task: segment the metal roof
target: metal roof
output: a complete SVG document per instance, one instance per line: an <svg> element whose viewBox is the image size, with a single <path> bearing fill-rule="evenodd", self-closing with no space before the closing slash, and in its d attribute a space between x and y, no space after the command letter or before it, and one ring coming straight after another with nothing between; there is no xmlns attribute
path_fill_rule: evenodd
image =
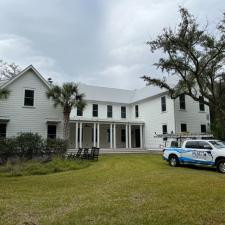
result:
<svg viewBox="0 0 225 225"><path fill-rule="evenodd" d="M151 86L147 86L143 88L134 90L129 90L113 88L102 87L83 84L79 84L79 89L80 93L84 93L85 94L85 98L86 100L95 101L110 102L128 104L134 103L166 92L166 91L158 87Z"/></svg>
<svg viewBox="0 0 225 225"><path fill-rule="evenodd" d="M89 85L81 83L80 85L79 83L79 92L85 94L85 99L88 100L93 101L110 102L115 103L130 104L147 99L166 92L166 90L158 87L152 86L147 86L143 88L134 90L130 90L114 88L102 87L99 86ZM10 84L21 77L23 74L29 70L33 70L35 74L39 77L48 88L50 87L49 83L45 80L37 70L31 65L30 65L22 71L16 76L11 79L4 81L0 81L0 87L3 88L7 87Z"/></svg>

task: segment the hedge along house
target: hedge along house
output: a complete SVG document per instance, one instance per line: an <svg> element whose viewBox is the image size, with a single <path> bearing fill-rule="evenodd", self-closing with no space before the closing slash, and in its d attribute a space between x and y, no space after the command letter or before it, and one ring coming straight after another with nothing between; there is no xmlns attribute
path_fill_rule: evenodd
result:
<svg viewBox="0 0 225 225"><path fill-rule="evenodd" d="M87 104L83 112L78 108L73 109L70 116L70 133L69 148L74 149L81 147L90 147L95 146L106 149L120 149L124 148L131 149L147 149L158 148L163 142L162 138L154 138L155 134L187 132L194 133L204 133L208 132L210 127L209 108L206 106L194 101L189 96L182 96L175 100L171 99L165 91L157 87L148 86L137 90L127 90L79 84L79 92L84 93ZM45 138L63 138L63 113L62 108L53 106L53 102L46 97L46 92L51 86L31 64L18 75L9 81L0 83L0 88L6 88L11 91L8 99L0 101L0 137L7 137L15 136L22 132L29 132L38 133Z"/></svg>

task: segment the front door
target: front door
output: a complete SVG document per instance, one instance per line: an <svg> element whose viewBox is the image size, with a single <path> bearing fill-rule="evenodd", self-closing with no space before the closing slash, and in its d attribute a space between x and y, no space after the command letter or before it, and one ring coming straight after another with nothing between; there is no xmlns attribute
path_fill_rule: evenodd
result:
<svg viewBox="0 0 225 225"><path fill-rule="evenodd" d="M135 143L136 141L136 146L134 147L139 148L140 148L140 129L135 129L135 141L136 139Z"/></svg>

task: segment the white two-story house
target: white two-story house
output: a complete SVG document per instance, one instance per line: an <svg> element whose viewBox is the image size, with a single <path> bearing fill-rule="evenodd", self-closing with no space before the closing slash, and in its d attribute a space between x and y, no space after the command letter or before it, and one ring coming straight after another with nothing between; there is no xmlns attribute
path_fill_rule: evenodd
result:
<svg viewBox="0 0 225 225"><path fill-rule="evenodd" d="M106 149L131 149L135 148L142 149L157 149L163 142L162 138L155 138L156 134L177 133L185 132L203 134L209 132L210 126L209 108L208 107L193 100L187 96L181 96L175 100L171 99L165 91L157 87L148 86L137 90L127 90L79 84L79 92L85 94L85 98L87 105L83 111L76 108L73 109L70 116L70 137L69 144L71 149L75 149L79 147L90 147L95 146ZM62 138L63 132L63 113L62 108L53 106L53 102L46 97L46 91L50 88L50 84L45 80L35 68L31 65L14 78L6 82L0 84L0 88L7 88L10 92L9 98L0 101L0 137L7 137L15 136L22 132L29 132L38 133L45 138Z"/></svg>

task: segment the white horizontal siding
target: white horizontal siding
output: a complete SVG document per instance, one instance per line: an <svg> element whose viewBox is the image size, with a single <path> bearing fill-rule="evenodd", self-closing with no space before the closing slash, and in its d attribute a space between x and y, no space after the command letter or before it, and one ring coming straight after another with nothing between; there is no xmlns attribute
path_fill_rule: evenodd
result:
<svg viewBox="0 0 225 225"><path fill-rule="evenodd" d="M39 133L42 137L47 138L47 126L46 121L49 119L62 121L57 126L57 136L62 138L63 116L62 109L58 107L55 109L51 101L47 99L46 94L47 88L45 84L34 74L32 70L29 70L18 79L7 87L10 92L8 99L0 101L0 115L9 118L10 120L7 125L7 137L15 136L22 132L30 132ZM34 107L24 107L24 88L29 88L34 89L35 92Z"/></svg>
<svg viewBox="0 0 225 225"><path fill-rule="evenodd" d="M167 125L168 134L172 132L176 133L180 132L180 123L186 123L188 131L192 133L200 133L200 128L201 124L205 124L209 127L210 123L209 118L209 108L205 105L205 112L199 112L199 103L195 102L191 98L186 96L186 110L182 112L179 108L179 99L173 100L170 97L166 96L167 112L161 112L161 97L160 95L137 102L139 103L131 104L114 103L99 101L87 101L87 105L84 110L82 117L78 117L76 108L73 109L70 116L71 120L105 120L110 123L115 121L124 122L135 122L139 123L144 122L144 127L143 131L144 137L144 145L146 149L154 148L158 148L163 142L161 138L155 138L155 133L162 134L162 125ZM47 126L46 121L51 120L62 121L57 126L57 137L63 137L63 112L60 107L56 108L53 105L52 101L48 100L46 96L47 87L30 69L14 82L9 85L10 94L8 100L0 100L0 117L10 118L7 124L7 137L15 136L22 132L37 132L45 138L47 137ZM24 107L24 91L27 87L35 90L35 104L33 108ZM101 124L101 132L100 137L103 147L108 147L107 134L108 125ZM121 128L118 124L117 141L117 147L125 147L125 143L121 142ZM71 124L70 145L75 146L75 128L74 124ZM88 145L92 145L91 140L91 127L87 127L83 128L86 135ZM98 117L92 117L92 104L98 104ZM107 105L113 105L113 118L107 118ZM126 119L121 118L121 106L126 106ZM139 105L139 115L136 119L135 112L135 105Z"/></svg>
<svg viewBox="0 0 225 225"><path fill-rule="evenodd" d="M88 101L86 106L84 110L83 111L83 116L77 116L77 110L75 107L72 111L70 116L71 120L82 119L88 120L97 119L103 120L116 121L120 120L122 122L127 122L131 120L132 118L131 111L132 113L132 107L131 105L123 104L109 103L97 102L93 101L93 102ZM98 117L93 117L92 114L92 105L94 104L98 104ZM107 115L107 105L112 105L112 109L113 113L112 114L112 118L108 118ZM125 106L126 108L126 118L121 118L121 106Z"/></svg>
<svg viewBox="0 0 225 225"><path fill-rule="evenodd" d="M166 108L167 108L166 112L162 112L161 109L161 96L158 96L158 97L150 99L147 101L140 103L139 106L141 114L141 116L145 122L144 128L144 132L145 146L147 149L154 148L159 148L159 146L164 143L163 142L162 138L155 138L155 133L160 134L162 134L162 125L167 125L167 129L168 133L175 132L174 113L174 101L166 95Z"/></svg>
<svg viewBox="0 0 225 225"><path fill-rule="evenodd" d="M186 108L185 110L180 110L180 102L178 97L175 101L175 114L176 122L175 120L176 126L176 131L177 133L181 132L181 123L186 123L187 125L187 131L192 133L196 133L200 134L201 132L201 124L203 124L207 125L207 128L209 132L210 130L210 116L209 107L205 105L205 111L203 112L202 113L199 109L199 103L195 101L190 97L189 96L185 96Z"/></svg>

